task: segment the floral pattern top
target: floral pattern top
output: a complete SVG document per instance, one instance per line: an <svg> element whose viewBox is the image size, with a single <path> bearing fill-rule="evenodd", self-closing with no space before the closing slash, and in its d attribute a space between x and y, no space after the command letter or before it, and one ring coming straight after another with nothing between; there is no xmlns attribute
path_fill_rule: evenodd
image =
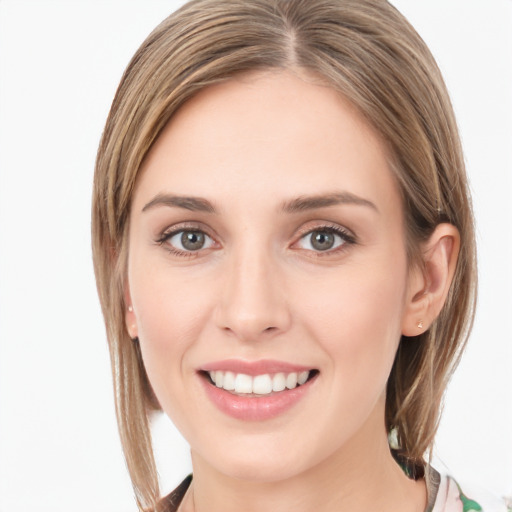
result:
<svg viewBox="0 0 512 512"><path fill-rule="evenodd" d="M439 477L435 497L433 504L428 507L426 512L512 512L512 501L505 499L501 499L480 490L475 490L465 486L463 490L459 484L450 476L443 475Z"/></svg>

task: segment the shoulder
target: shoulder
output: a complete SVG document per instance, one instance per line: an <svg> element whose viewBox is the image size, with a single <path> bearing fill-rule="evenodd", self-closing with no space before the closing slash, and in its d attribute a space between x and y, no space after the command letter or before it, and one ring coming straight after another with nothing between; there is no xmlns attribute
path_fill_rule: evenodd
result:
<svg viewBox="0 0 512 512"><path fill-rule="evenodd" d="M439 485L436 498L431 512L512 512L512 504L504 499L496 497L486 491L473 486L466 485L462 486L451 476L444 475L440 476Z"/></svg>

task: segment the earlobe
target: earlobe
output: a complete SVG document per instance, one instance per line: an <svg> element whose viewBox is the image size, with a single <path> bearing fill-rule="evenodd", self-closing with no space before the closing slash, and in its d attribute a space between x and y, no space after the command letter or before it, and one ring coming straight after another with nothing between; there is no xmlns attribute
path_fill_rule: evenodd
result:
<svg viewBox="0 0 512 512"><path fill-rule="evenodd" d="M422 246L423 265L419 265L411 271L406 308L402 325L402 334L406 336L416 336L425 332L438 316L446 300L454 275L460 247L460 236L456 227L447 223L442 223L437 226L428 240Z"/></svg>
<svg viewBox="0 0 512 512"><path fill-rule="evenodd" d="M137 324L136 318L132 303L128 285L126 282L124 289L125 309L125 324L130 338L134 339L138 337L138 333Z"/></svg>

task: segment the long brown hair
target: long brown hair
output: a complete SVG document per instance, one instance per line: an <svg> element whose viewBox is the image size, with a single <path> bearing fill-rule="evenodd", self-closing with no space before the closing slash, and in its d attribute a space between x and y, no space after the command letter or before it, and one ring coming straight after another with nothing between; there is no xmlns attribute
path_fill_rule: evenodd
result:
<svg viewBox="0 0 512 512"><path fill-rule="evenodd" d="M203 88L249 70L300 67L317 75L352 103L381 136L391 151L393 168L403 200L410 264L422 264L418 247L441 221L457 226L462 241L455 275L444 309L429 330L414 339L402 338L387 386L386 426L396 430L402 456L420 464L431 445L438 425L444 390L463 349L472 322L475 299L476 263L472 211L458 131L449 97L438 67L424 42L400 13L385 0L192 0L160 24L147 38L129 63L115 96L98 151L94 183L92 218L93 255L98 289L110 348L119 432L140 509L153 509L160 496L148 420L149 409L158 407L147 378L137 343L132 342L125 327L123 291L126 275L128 221L133 190L141 163L170 118L186 101Z"/></svg>

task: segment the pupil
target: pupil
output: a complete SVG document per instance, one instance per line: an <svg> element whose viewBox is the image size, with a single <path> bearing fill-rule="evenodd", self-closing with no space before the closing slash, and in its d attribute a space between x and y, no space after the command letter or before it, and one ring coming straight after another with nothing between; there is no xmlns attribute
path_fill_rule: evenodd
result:
<svg viewBox="0 0 512 512"><path fill-rule="evenodd" d="M324 251L330 249L334 244L334 235L331 233L319 232L315 232L317 233L313 233L312 240L312 245L316 250Z"/></svg>
<svg viewBox="0 0 512 512"><path fill-rule="evenodd" d="M202 248L204 244L204 234L200 232L184 232L181 237L181 241L182 245L185 249L193 251L198 250Z"/></svg>

